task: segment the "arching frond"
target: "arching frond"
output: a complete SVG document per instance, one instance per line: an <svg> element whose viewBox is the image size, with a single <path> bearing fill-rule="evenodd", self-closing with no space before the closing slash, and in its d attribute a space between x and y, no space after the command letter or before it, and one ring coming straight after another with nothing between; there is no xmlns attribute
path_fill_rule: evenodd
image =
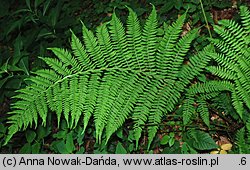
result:
<svg viewBox="0 0 250 170"><path fill-rule="evenodd" d="M48 57L42 58L49 67L49 69L41 70L35 72L35 76L30 77L31 84L23 89L18 91L17 102L13 104L9 119L9 123L11 124L6 142L18 131L34 125L36 126L41 119L42 123L46 124L48 111L56 114L58 125L60 124L60 120L65 119L69 128L74 128L78 125L83 126L83 134L92 118L95 128L96 140L99 142L105 138L107 143L111 137L128 119L133 120L133 125L135 141L137 147L143 131L147 129L148 133L148 149L157 132L159 124L164 116L172 112L190 83L205 67L209 61L209 54L212 52L213 48L210 44L202 51L192 56L187 65L183 62L190 48L192 42L196 37L198 33L197 29L192 30L182 37L180 36L185 19L186 14L179 17L178 20L171 25L165 30L165 34L161 38L157 37L157 31L158 27L156 10L154 6L143 28L140 24L135 12L128 8L129 12L126 27L113 12L111 21L103 24L97 28L96 34L91 31L83 24L82 26L83 42L72 32L71 43L72 51L60 48L50 48L57 58L52 58ZM212 91L217 89L216 84L206 86L202 92L197 84L198 91L202 93L206 91ZM195 90L191 88L189 94L194 94ZM202 116L205 122L206 115ZM192 103L191 99L187 103ZM146 127L145 124L151 125Z"/></svg>

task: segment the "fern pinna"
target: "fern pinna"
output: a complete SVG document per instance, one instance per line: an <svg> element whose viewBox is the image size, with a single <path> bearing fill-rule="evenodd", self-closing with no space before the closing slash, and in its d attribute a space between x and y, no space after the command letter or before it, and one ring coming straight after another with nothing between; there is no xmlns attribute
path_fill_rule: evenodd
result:
<svg viewBox="0 0 250 170"><path fill-rule="evenodd" d="M189 83L206 65L209 59L208 53L212 47L208 46L202 51L190 58L189 64L184 64L184 57L187 53L190 47L191 42L195 39L198 33L197 29L191 31L182 37L180 35L185 18L185 14L179 17L172 25L167 27L163 37L157 37L157 31L158 27L156 10L154 6L143 28L142 29L135 12L128 8L129 12L126 30L114 12L111 21L105 23L98 27L95 35L82 24L83 44L77 36L72 32L71 51L59 48L49 48L58 58L40 58L49 65L50 69L36 71L35 76L28 79L33 83L20 91L16 97L19 100L13 104L9 119L10 126L7 141L18 131L33 125L36 127L38 123L38 117L42 118L42 123L46 125L46 118L49 110L57 114L58 125L62 117L66 120L70 128L74 128L80 121L84 127L83 134L92 116L94 119L96 134L96 140L100 142L105 135L107 142L115 131L124 124L128 118L132 118L134 123L133 128L137 146L146 122L153 125L147 127L148 133L148 145L149 147L157 131L158 126L164 114L168 114L173 110L181 95Z"/></svg>

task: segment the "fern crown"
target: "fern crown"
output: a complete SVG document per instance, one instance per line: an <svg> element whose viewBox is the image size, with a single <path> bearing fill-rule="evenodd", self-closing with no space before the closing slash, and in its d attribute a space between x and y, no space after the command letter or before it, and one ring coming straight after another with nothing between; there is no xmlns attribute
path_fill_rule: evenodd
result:
<svg viewBox="0 0 250 170"><path fill-rule="evenodd" d="M64 118L70 128L74 128L78 125L83 125L83 133L93 117L96 133L96 140L100 142L104 137L107 143L113 133L124 124L127 119L131 119L133 123L134 135L137 146L143 130L146 123L151 124L147 129L148 133L148 147L153 140L163 116L173 111L182 93L189 84L192 79L200 73L207 64L210 58L208 54L212 49L211 45L207 46L204 50L192 56L189 60L189 64L184 64L184 59L190 48L191 43L196 37L198 33L198 28L189 32L184 36L180 36L185 19L186 13L179 17L176 22L169 26L164 30L164 34L161 38L157 34L158 27L156 10L154 5L152 11L147 19L144 26L142 27L135 12L128 7L129 13L127 20L126 29L114 12L111 21L105 23L98 27L95 34L82 24L83 43L72 31L71 46L72 50L57 48L50 48L57 58L46 57L41 59L49 66L49 69L40 70L34 73L37 75L29 78L32 84L23 89L19 90L19 94L15 97L17 100L12 106L9 119L9 134L6 140L7 143L15 133L30 126L36 127L40 118L43 124L46 125L48 112L51 111L56 114L59 126L61 118Z"/></svg>

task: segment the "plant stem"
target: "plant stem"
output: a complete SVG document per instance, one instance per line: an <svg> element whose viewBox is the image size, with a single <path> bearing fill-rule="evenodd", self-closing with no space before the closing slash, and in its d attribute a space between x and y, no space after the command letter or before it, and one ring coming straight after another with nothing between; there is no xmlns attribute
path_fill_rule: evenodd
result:
<svg viewBox="0 0 250 170"><path fill-rule="evenodd" d="M212 36L209 26L207 18L205 14L204 8L203 5L202 0L200 0L200 1L202 12L203 13L206 24L210 37L211 39L212 37Z"/></svg>

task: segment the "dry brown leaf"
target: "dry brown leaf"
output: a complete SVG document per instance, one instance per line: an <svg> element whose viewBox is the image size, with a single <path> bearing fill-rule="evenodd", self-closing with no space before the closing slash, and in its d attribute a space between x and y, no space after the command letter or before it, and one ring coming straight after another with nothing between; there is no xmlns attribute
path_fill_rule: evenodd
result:
<svg viewBox="0 0 250 170"><path fill-rule="evenodd" d="M217 150L213 150L215 151L211 151L210 154L218 154L220 152Z"/></svg>
<svg viewBox="0 0 250 170"><path fill-rule="evenodd" d="M223 150L222 151L221 149L220 154L227 154L227 151Z"/></svg>
<svg viewBox="0 0 250 170"><path fill-rule="evenodd" d="M227 150L231 150L232 146L232 144L230 143L226 143L228 144L223 144L220 146L222 150L229 151Z"/></svg>

